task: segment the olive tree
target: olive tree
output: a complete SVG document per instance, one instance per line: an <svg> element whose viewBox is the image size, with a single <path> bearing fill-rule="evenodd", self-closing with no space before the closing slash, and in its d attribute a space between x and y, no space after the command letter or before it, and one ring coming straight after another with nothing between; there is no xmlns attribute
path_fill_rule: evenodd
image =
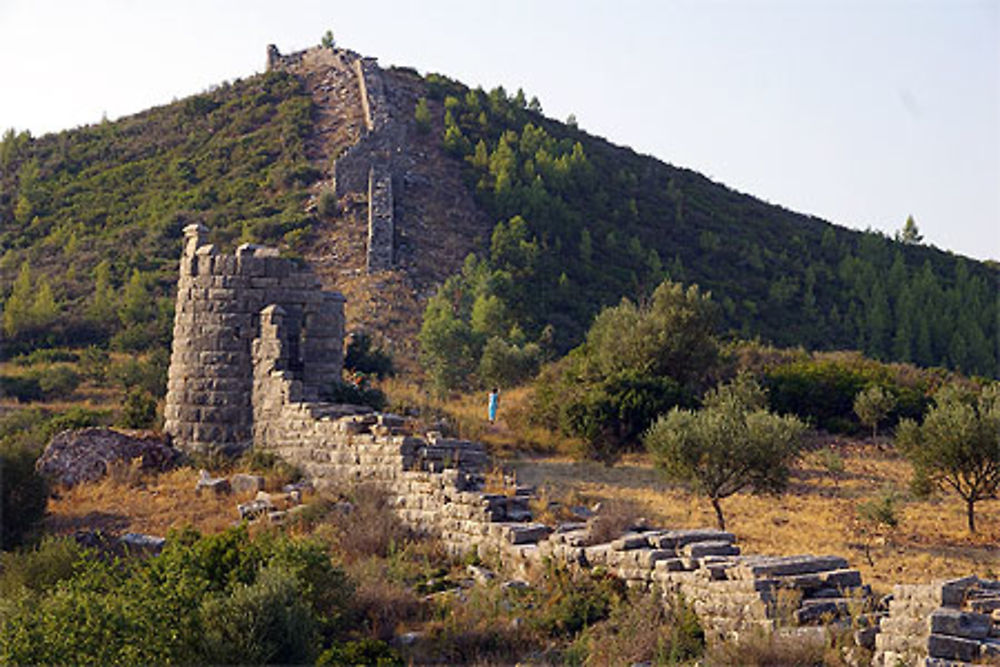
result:
<svg viewBox="0 0 1000 667"><path fill-rule="evenodd" d="M855 397L853 404L854 411L863 425L867 426L872 429L873 438L877 437L877 425L884 420L895 407L897 402L894 395L884 390L879 385L872 385L858 393Z"/></svg>
<svg viewBox="0 0 1000 667"><path fill-rule="evenodd" d="M897 429L897 443L914 468L914 486L918 487L936 487L954 492L966 502L967 525L970 532L975 532L975 504L981 500L995 498L1000 487L1000 383L994 383L984 388L976 398L955 387L945 387L935 395L933 404L921 424L909 419L902 420Z"/></svg>
<svg viewBox="0 0 1000 667"><path fill-rule="evenodd" d="M759 493L779 494L786 488L791 464L799 453L806 426L794 416L778 416L766 410L766 393L750 376L742 375L733 381L708 392L702 410L696 411L676 408L658 418L643 437L645 445L668 479L685 483L710 499L720 530L726 527L720 501L744 489Z"/></svg>

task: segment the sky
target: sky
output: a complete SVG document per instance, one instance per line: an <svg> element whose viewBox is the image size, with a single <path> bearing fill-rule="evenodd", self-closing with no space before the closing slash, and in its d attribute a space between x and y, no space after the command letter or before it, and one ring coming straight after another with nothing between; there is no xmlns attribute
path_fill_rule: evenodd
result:
<svg viewBox="0 0 1000 667"><path fill-rule="evenodd" d="M501 2L466 0L196 0L0 0L0 126L41 134L128 115L264 69L266 44L275 43L283 54L317 44L329 28L339 44L392 65L445 74L471 86L521 88L540 99L546 115L562 120L573 113L582 129L674 165L689 168L757 198L848 227L895 233L911 214L929 244L979 259L1000 259L1000 0L691 0L508 0Z"/></svg>

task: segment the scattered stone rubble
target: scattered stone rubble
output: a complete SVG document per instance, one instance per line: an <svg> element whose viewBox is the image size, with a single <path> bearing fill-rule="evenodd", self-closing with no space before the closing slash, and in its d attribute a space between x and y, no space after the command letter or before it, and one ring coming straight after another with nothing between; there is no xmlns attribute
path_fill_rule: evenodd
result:
<svg viewBox="0 0 1000 667"><path fill-rule="evenodd" d="M128 463L141 458L140 469L152 471L166 471L177 465L182 457L181 453L168 445L163 438L148 432L138 431L123 431L96 427L61 432L53 437L36 463L36 470L42 475L68 488L83 482L96 482L108 473L112 464L120 462Z"/></svg>

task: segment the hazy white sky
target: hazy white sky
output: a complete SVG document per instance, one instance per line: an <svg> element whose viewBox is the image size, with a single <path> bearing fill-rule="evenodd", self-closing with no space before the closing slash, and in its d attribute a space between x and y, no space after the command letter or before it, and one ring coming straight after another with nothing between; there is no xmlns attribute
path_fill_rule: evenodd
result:
<svg viewBox="0 0 1000 667"><path fill-rule="evenodd" d="M562 119L573 112L584 129L782 206L854 228L871 227L893 233L912 213L929 243L974 257L1000 259L1000 1L813 1L509 0L504 2L317 0L0 0L0 128L30 129L35 135L133 113L263 69L268 42L287 53L317 43L325 29L332 28L339 44L390 63L444 73L472 86L518 88L539 97L547 114Z"/></svg>

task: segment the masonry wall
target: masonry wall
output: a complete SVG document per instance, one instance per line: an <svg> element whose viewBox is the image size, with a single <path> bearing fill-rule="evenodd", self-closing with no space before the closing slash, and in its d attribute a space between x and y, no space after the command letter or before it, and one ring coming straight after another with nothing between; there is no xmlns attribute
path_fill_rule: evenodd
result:
<svg viewBox="0 0 1000 667"><path fill-rule="evenodd" d="M319 398L342 373L343 297L337 293L322 291L314 273L278 256L276 250L245 245L232 254L221 254L207 241L207 230L199 224L185 227L185 245L181 261L165 411L165 430L176 446L190 452L240 451L251 445L253 431L251 343L258 335L261 308L278 303L289 313L291 367L299 369L304 397Z"/></svg>

